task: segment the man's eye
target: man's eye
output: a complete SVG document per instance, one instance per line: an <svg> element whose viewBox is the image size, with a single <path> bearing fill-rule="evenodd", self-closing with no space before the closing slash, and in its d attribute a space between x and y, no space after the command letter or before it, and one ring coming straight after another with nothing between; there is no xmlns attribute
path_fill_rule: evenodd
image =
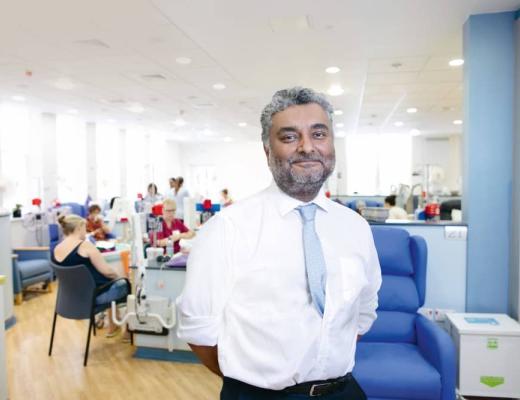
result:
<svg viewBox="0 0 520 400"><path fill-rule="evenodd" d="M323 138L327 136L327 132L325 131L317 131L313 133L313 136L316 138Z"/></svg>
<svg viewBox="0 0 520 400"><path fill-rule="evenodd" d="M296 139L296 135L294 134L286 134L282 136L281 139L284 142L290 142Z"/></svg>

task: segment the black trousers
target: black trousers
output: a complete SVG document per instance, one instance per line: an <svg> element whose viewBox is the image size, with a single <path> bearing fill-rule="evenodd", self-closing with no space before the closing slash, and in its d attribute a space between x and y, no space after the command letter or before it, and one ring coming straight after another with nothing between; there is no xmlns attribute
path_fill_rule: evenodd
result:
<svg viewBox="0 0 520 400"><path fill-rule="evenodd" d="M294 400L300 399L333 400L366 400L367 398L365 394L355 379L351 376L344 388L333 393L316 397L312 397L308 395L303 394L287 393L283 391L276 391L259 388L231 378L224 377L223 384L220 396L220 400Z"/></svg>

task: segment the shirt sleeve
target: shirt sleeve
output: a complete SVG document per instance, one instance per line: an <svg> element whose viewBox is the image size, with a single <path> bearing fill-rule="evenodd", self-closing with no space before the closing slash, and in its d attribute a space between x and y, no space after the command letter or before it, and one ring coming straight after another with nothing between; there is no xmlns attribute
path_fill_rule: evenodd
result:
<svg viewBox="0 0 520 400"><path fill-rule="evenodd" d="M218 214L205 223L202 229L198 232L188 259L185 285L182 293L177 300L178 326L177 334L179 338L191 344L207 346L213 346L217 344L223 310L230 295L233 279L231 255L235 236L230 222L224 217Z"/></svg>
<svg viewBox="0 0 520 400"><path fill-rule="evenodd" d="M185 224L180 221L179 222L177 228L181 233L185 233L189 231L189 227L188 229Z"/></svg>
<svg viewBox="0 0 520 400"><path fill-rule="evenodd" d="M361 293L360 312L358 326L358 333L362 335L369 331L370 328L377 317L376 310L378 306L378 292L382 282L380 265L371 230L367 223L367 250L368 252L366 272L368 283L364 288Z"/></svg>

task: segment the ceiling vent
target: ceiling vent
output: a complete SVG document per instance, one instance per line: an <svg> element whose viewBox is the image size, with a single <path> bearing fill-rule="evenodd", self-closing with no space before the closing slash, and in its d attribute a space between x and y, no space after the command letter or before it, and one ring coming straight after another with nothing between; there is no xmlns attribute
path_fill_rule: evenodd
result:
<svg viewBox="0 0 520 400"><path fill-rule="evenodd" d="M164 81L168 79L163 75L161 74L143 74L145 75L141 75L141 77L143 80L152 82L155 81Z"/></svg>
<svg viewBox="0 0 520 400"><path fill-rule="evenodd" d="M101 48L110 48L110 46L104 42L98 39L88 39L86 40L80 40L73 42L75 43L84 46L94 47Z"/></svg>
<svg viewBox="0 0 520 400"><path fill-rule="evenodd" d="M193 104L193 108L200 110L211 109L216 107L216 105L214 103L210 102L202 102L204 103L199 103Z"/></svg>

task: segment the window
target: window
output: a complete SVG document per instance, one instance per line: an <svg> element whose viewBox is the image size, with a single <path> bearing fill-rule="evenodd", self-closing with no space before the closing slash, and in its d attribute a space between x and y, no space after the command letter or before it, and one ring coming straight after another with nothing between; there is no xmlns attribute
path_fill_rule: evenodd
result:
<svg viewBox="0 0 520 400"><path fill-rule="evenodd" d="M18 203L27 206L31 204L31 199L37 197L42 198L43 192L42 143L40 114L35 110L30 109L24 105L8 104L1 104L0 109L0 176L3 182L3 203L5 207L11 208Z"/></svg>
<svg viewBox="0 0 520 400"><path fill-rule="evenodd" d="M58 115L56 119L57 161L57 188L58 198L62 202L77 202L83 204L87 196L86 144L86 128L85 123L76 117L63 115Z"/></svg>
<svg viewBox="0 0 520 400"><path fill-rule="evenodd" d="M96 153L97 175L97 194L99 199L110 199L113 197L121 195L120 174L120 133L116 126L106 124L98 124L96 127Z"/></svg>
<svg viewBox="0 0 520 400"><path fill-rule="evenodd" d="M394 187L397 188L399 184L411 184L411 161L412 145L411 136L404 134L355 134L346 136L347 145L346 149L347 167L347 193L365 195L385 195L391 193Z"/></svg>

